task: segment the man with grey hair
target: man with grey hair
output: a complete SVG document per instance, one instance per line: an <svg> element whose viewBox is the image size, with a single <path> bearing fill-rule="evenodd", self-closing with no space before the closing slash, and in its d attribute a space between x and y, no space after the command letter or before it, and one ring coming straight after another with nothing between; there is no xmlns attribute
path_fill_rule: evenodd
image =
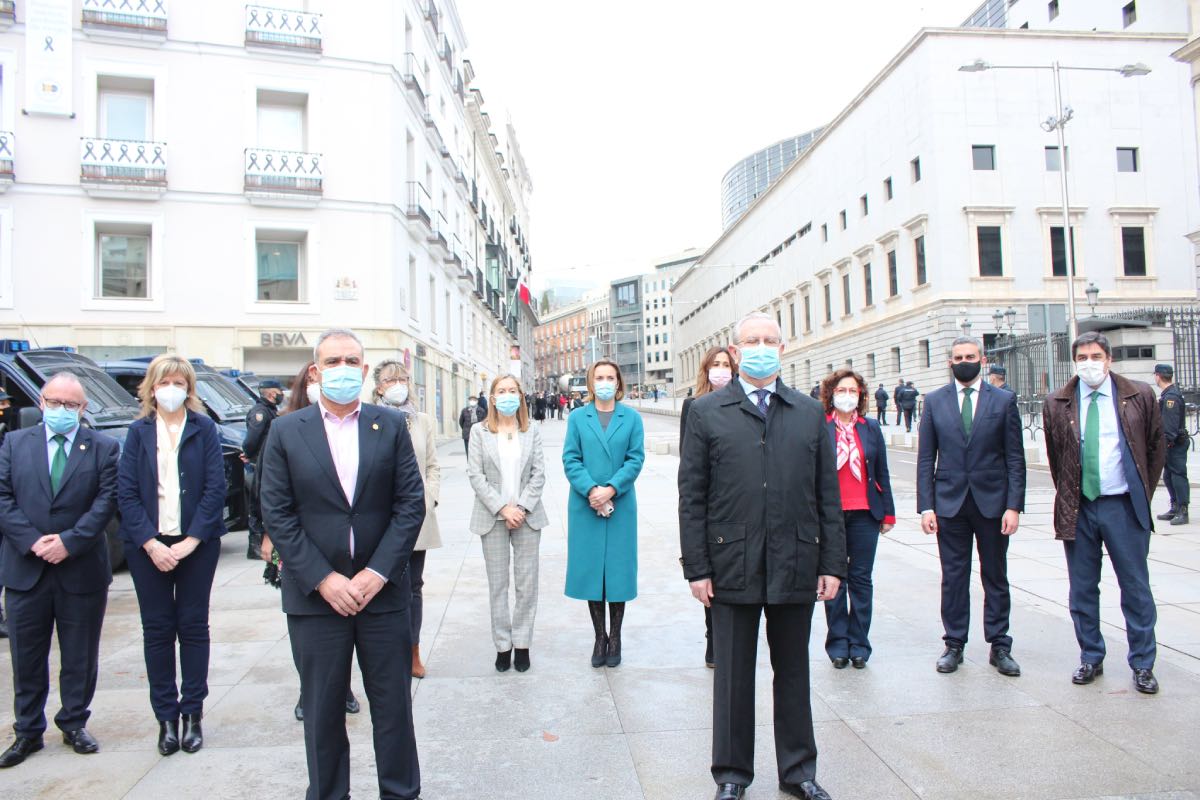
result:
<svg viewBox="0 0 1200 800"><path fill-rule="evenodd" d="M942 572L941 607L945 648L935 667L939 673L953 673L962 662L970 621L970 586L973 539L978 551L985 597L984 632L990 646L989 663L1005 676L1020 676L1020 667L1011 655L1012 639L1008 632L1011 603L1007 573L1008 538L1017 531L1024 504L1026 472L1021 423L1014 393L994 387L980 375L986 363L980 340L963 335L952 342L948 363L954 379L926 396L919 426L917 477L918 508L924 533L936 535Z"/></svg>
<svg viewBox="0 0 1200 800"><path fill-rule="evenodd" d="M44 710L49 688L49 652L56 627L61 652L59 680L60 711L53 718L65 741L78 754L97 753L99 744L86 729L98 676L99 645L111 574L105 529L115 513L119 447L116 441L79 424L88 402L78 376L59 372L44 385L41 397L43 424L8 433L0 450L0 582L6 589L14 688L15 742L0 755L0 768L14 767L43 747Z"/></svg>
<svg viewBox="0 0 1200 800"><path fill-rule="evenodd" d="M411 702L410 558L425 515L424 488L403 414L383 406L363 404L360 398L368 369L361 340L350 330L332 329L319 335L309 379L321 388L315 404L279 418L271 427L262 461L261 502L264 522L283 563L281 593L294 657L301 679L301 699L309 779L307 800L337 800L350 796L350 762L345 720L352 657L356 652L370 705L380 798L411 800L421 793Z"/></svg>
<svg viewBox="0 0 1200 800"><path fill-rule="evenodd" d="M716 800L740 800L754 776L755 680L759 624L765 614L773 673L775 749L780 790L803 800L830 800L816 780L817 751L811 713L808 648L815 601L834 599L848 567L836 458L820 404L783 384L779 377L782 334L775 318L753 312L735 327L740 376L723 388L695 399L690 407L679 472L679 525L683 571L694 597L712 611L714 661L712 775L717 785Z"/></svg>

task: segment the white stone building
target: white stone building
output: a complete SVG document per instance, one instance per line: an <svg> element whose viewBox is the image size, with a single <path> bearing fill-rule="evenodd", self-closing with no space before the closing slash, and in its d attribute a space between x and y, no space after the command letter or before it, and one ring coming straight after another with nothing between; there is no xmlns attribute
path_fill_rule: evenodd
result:
<svg viewBox="0 0 1200 800"><path fill-rule="evenodd" d="M677 278L698 259L702 252L697 249L690 249L667 258L656 264L653 271L643 276L642 283L645 372L645 383L664 391L669 391L674 382L674 360L673 356L674 314L671 299L672 288Z"/></svg>
<svg viewBox="0 0 1200 800"><path fill-rule="evenodd" d="M292 376L307 360L315 334L331 325L352 326L364 336L370 361L399 356L412 366L418 400L449 432L464 396L509 367L519 333L512 298L528 266L526 199L530 186L510 129L498 135L486 124L470 68L461 58L467 41L452 0L308 0L289 10L225 0L154 2L120 13L101 0L24 0L8 18L0 14L0 246L0 336L71 346L100 360L169 351L271 376ZM51 58L42 45L48 35L56 42Z"/></svg>
<svg viewBox="0 0 1200 800"><path fill-rule="evenodd" d="M1072 66L1112 68L1141 61L1153 70L1144 77L1124 77L1114 72L1070 72L1063 76L1065 101L1076 113L1066 132L1071 224L1075 245L1077 310L1089 314L1083 290L1094 282L1101 310L1195 301L1197 293L1190 233L1198 228L1195 122L1187 68L1170 57L1187 39L1181 33L939 29L921 31L846 107L807 151L674 285L678 389L692 381L705 348L729 342L735 321L751 310L764 310L780 319L786 344L783 380L806 389L835 367L850 363L871 382L892 385L901 375L925 390L946 382L945 351L966 318L977 335L994 332L993 313L1011 306L1017 311L1016 333L1036 329L1041 305L1066 303L1058 141L1038 124L1055 113L1051 75L1044 71L993 70L965 74L957 68L981 59L994 65L1048 65L1053 58Z"/></svg>

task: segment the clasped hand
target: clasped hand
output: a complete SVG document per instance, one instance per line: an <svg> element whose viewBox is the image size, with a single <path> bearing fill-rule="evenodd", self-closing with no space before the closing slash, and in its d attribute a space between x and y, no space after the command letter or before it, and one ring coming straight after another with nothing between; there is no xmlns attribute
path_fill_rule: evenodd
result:
<svg viewBox="0 0 1200 800"><path fill-rule="evenodd" d="M31 550L33 554L51 564L59 564L67 558L69 554L59 534L46 534L36 541Z"/></svg>
<svg viewBox="0 0 1200 800"><path fill-rule="evenodd" d="M589 504L593 510L600 511L615 497L616 491L612 486L599 486L593 488L588 495Z"/></svg>
<svg viewBox="0 0 1200 800"><path fill-rule="evenodd" d="M505 520L506 528L511 531L520 527L524 522L526 518L526 514L521 508L511 505L506 505L499 512L502 518Z"/></svg>
<svg viewBox="0 0 1200 800"><path fill-rule="evenodd" d="M318 591L337 613L344 617L355 615L364 609L385 585L384 580L370 570L364 569L350 579L337 572L331 572L317 587Z"/></svg>

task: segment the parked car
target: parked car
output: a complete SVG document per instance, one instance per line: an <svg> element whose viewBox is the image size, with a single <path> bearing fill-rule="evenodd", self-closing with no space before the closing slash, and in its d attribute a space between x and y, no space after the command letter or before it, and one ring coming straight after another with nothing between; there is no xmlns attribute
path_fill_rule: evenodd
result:
<svg viewBox="0 0 1200 800"><path fill-rule="evenodd" d="M88 400L88 405L82 416L81 424L115 438L123 447L130 425L138 415L139 407L118 384L93 361L66 348L31 349L26 340L0 340L0 385L11 397L12 407L6 414L6 425L13 430L38 424L41 420L39 405L41 389L53 375L66 370L77 376L84 387ZM107 543L111 562L114 569L124 564L124 552L118 533L119 521L115 516L106 530Z"/></svg>
<svg viewBox="0 0 1200 800"><path fill-rule="evenodd" d="M226 484L225 521L230 530L241 530L247 526L249 478L246 465L242 458L242 446L246 435L245 418L253 404L243 392L225 377L198 359L192 359L197 378L197 394L211 418L216 422L223 452ZM125 360L101 362L99 366L113 378L130 395L135 397L152 357L140 357Z"/></svg>

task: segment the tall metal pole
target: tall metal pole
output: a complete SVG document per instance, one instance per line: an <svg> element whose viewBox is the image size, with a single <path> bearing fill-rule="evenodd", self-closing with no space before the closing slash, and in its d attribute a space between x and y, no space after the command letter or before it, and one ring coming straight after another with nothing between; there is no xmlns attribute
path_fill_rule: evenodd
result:
<svg viewBox="0 0 1200 800"><path fill-rule="evenodd" d="M1074 341L1078 335L1078 327L1075 306L1075 266L1073 253L1068 190L1068 159L1065 141L1064 129L1069 117L1063 106L1061 86L1061 70L1059 61L1054 61L1052 65L1057 119L1056 130L1057 134L1060 160L1060 173L1063 231L1063 241L1067 278L1067 318L1070 341ZM1048 347L1050 343L1049 328L1047 325Z"/></svg>

